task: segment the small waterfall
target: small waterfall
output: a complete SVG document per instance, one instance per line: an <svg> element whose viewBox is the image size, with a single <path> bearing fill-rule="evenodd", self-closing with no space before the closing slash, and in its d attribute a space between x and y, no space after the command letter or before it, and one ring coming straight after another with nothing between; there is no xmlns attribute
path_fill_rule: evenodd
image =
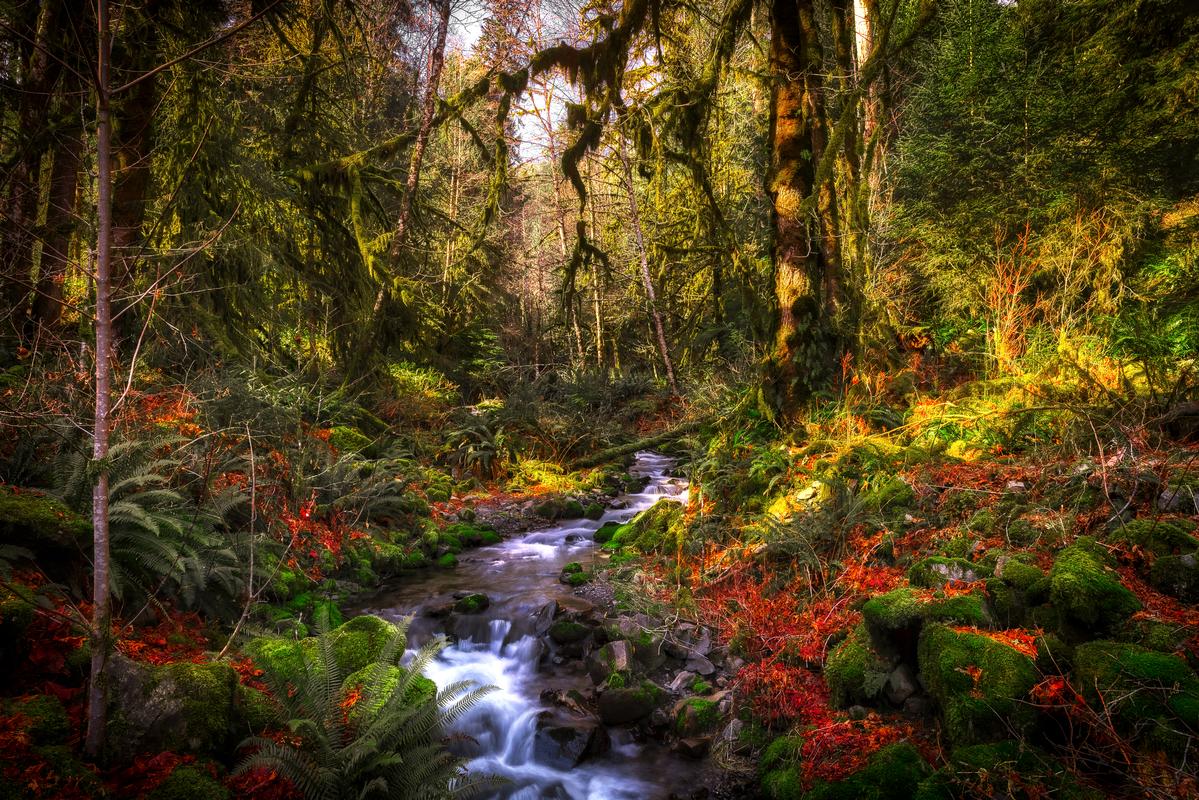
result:
<svg viewBox="0 0 1199 800"><path fill-rule="evenodd" d="M538 762L538 731L545 724L586 722L546 705L541 698L543 688L588 688L591 680L576 672L565 671L547 675L540 663L544 645L534 634L533 621L542 605L567 592L556 580L564 563L587 560L594 545L591 534L607 521L624 522L664 497L686 503L687 482L666 476L674 461L656 454L639 453L630 473L651 479L641 492L625 495L597 521L574 520L471 552L452 573L431 573L422 581L405 584L394 606L371 611L394 618L418 611L410 633L413 648L427 637L445 632L445 621L418 614L445 602L457 592L485 592L491 599L491 606L481 614L451 616L453 635L458 636L427 669L426 675L440 686L464 680L497 687L490 695L455 724L454 731L466 741L454 746L467 758L470 771L502 778L507 782L494 796L506 800L643 800L666 795L666 785L684 782L694 768L660 752L647 761L645 746L633 742L625 730L612 729L612 755L589 759L572 768Z"/></svg>

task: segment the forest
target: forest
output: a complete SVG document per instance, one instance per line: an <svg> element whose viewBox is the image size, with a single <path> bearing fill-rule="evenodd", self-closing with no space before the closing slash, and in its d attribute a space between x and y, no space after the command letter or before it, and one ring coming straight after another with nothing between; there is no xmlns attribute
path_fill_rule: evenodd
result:
<svg viewBox="0 0 1199 800"><path fill-rule="evenodd" d="M1199 798L1199 5L1190 0L0 0L0 798L188 799L810 800Z"/></svg>

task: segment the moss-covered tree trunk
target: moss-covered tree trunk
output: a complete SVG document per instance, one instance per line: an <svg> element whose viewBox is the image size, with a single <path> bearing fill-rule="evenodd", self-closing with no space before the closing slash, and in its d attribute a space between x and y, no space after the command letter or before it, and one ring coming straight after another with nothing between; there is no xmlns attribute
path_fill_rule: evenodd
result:
<svg viewBox="0 0 1199 800"><path fill-rule="evenodd" d="M831 351L827 339L824 309L825 261L821 255L822 244L815 217L807 211L807 201L815 186L814 154L824 146L823 115L823 91L819 48L812 0L776 0L771 7L772 34L769 61L772 82L770 132L771 161L768 190L772 203L774 287L776 311L772 349L768 357L762 400L766 411L784 419L793 416L831 376Z"/></svg>

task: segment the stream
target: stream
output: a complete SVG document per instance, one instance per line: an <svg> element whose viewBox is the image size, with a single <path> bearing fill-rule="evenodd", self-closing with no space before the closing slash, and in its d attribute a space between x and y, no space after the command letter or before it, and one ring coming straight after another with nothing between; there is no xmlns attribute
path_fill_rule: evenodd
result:
<svg viewBox="0 0 1199 800"><path fill-rule="evenodd" d="M635 742L628 728L607 728L611 749L572 766L557 755L544 729L556 725L578 725L583 720L541 696L574 690L590 695L594 686L579 661L545 658L543 640L536 635L539 623L543 632L547 605L554 601L567 608L581 603L570 588L557 581L564 565L576 560L589 569L598 559L593 534L607 521L625 522L667 495L686 503L687 483L669 475L672 459L642 451L629 473L650 478L642 492L617 497L600 520L571 520L509 538L498 544L463 552L457 569L406 578L402 585L384 588L356 611L395 620L410 616L409 647L417 647L435 635L446 634L451 642L425 673L440 686L464 679L498 687L456 724L450 733L462 735L470 772L501 777L506 782L488 796L510 800L656 800L684 787L695 788L696 765L654 741ZM485 592L491 605L479 614L434 616L462 592Z"/></svg>

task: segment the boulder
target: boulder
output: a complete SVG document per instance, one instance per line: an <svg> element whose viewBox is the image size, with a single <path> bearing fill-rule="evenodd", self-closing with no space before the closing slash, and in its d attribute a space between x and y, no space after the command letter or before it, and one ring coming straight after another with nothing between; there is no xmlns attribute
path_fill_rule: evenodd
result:
<svg viewBox="0 0 1199 800"><path fill-rule="evenodd" d="M687 737L677 741L674 748L679 754L687 758L698 760L704 758L710 749L712 737Z"/></svg>
<svg viewBox="0 0 1199 800"><path fill-rule="evenodd" d="M686 660L685 669L689 671L705 677L710 676L716 672L716 667L709 659L701 655L693 655Z"/></svg>
<svg viewBox="0 0 1199 800"><path fill-rule="evenodd" d="M651 682L647 681L636 687L609 689L599 696L598 707L601 720L607 725L620 725L638 721L647 717L657 708L665 694L663 690Z"/></svg>
<svg viewBox="0 0 1199 800"><path fill-rule="evenodd" d="M558 605L556 601L550 600L533 614L533 636L540 636L546 635L553 623L558 610Z"/></svg>
<svg viewBox="0 0 1199 800"><path fill-rule="evenodd" d="M469 614L481 612L489 607L490 603L490 599L486 594L478 593L471 593L458 598L455 602L453 608L458 613Z"/></svg>
<svg viewBox="0 0 1199 800"><path fill-rule="evenodd" d="M1187 603L1199 602L1199 558L1195 552L1177 556L1171 555L1157 557L1150 571L1150 581L1159 591L1177 598Z"/></svg>
<svg viewBox="0 0 1199 800"><path fill-rule="evenodd" d="M888 700L895 706L902 706L907 699L919 692L919 687L914 670L907 663L902 663L889 674L885 689Z"/></svg>
<svg viewBox="0 0 1199 800"><path fill-rule="evenodd" d="M672 693L679 694L688 690L694 681L696 677L695 673L684 670L677 674L668 686L668 688Z"/></svg>
<svg viewBox="0 0 1199 800"><path fill-rule="evenodd" d="M595 652L589 660L588 671L594 682L598 684L604 681L613 673L626 673L632 670L633 662L630 644L624 640L615 640L605 644Z"/></svg>
<svg viewBox="0 0 1199 800"><path fill-rule="evenodd" d="M109 715L107 733L109 756L118 761L127 761L139 753L158 753L164 751L199 754L219 754L225 752L235 737L235 717L238 680L232 667L224 663L193 664L183 662L161 666L138 663L114 652L109 661Z"/></svg>
<svg viewBox="0 0 1199 800"><path fill-rule="evenodd" d="M708 733L714 730L720 722L718 703L707 699L692 697L681 700L675 709L675 729L680 736L685 737Z"/></svg>
<svg viewBox="0 0 1199 800"><path fill-rule="evenodd" d="M1142 605L1107 565L1101 549L1089 538L1081 537L1076 543L1059 554L1050 573L1050 598L1064 626L1094 633L1104 633L1120 628Z"/></svg>
<svg viewBox="0 0 1199 800"><path fill-rule="evenodd" d="M606 754L611 748L611 741L608 732L602 725L591 723L558 724L553 721L551 716L546 712L538 722L533 745L534 759L537 763L564 770L572 768L587 758Z"/></svg>

